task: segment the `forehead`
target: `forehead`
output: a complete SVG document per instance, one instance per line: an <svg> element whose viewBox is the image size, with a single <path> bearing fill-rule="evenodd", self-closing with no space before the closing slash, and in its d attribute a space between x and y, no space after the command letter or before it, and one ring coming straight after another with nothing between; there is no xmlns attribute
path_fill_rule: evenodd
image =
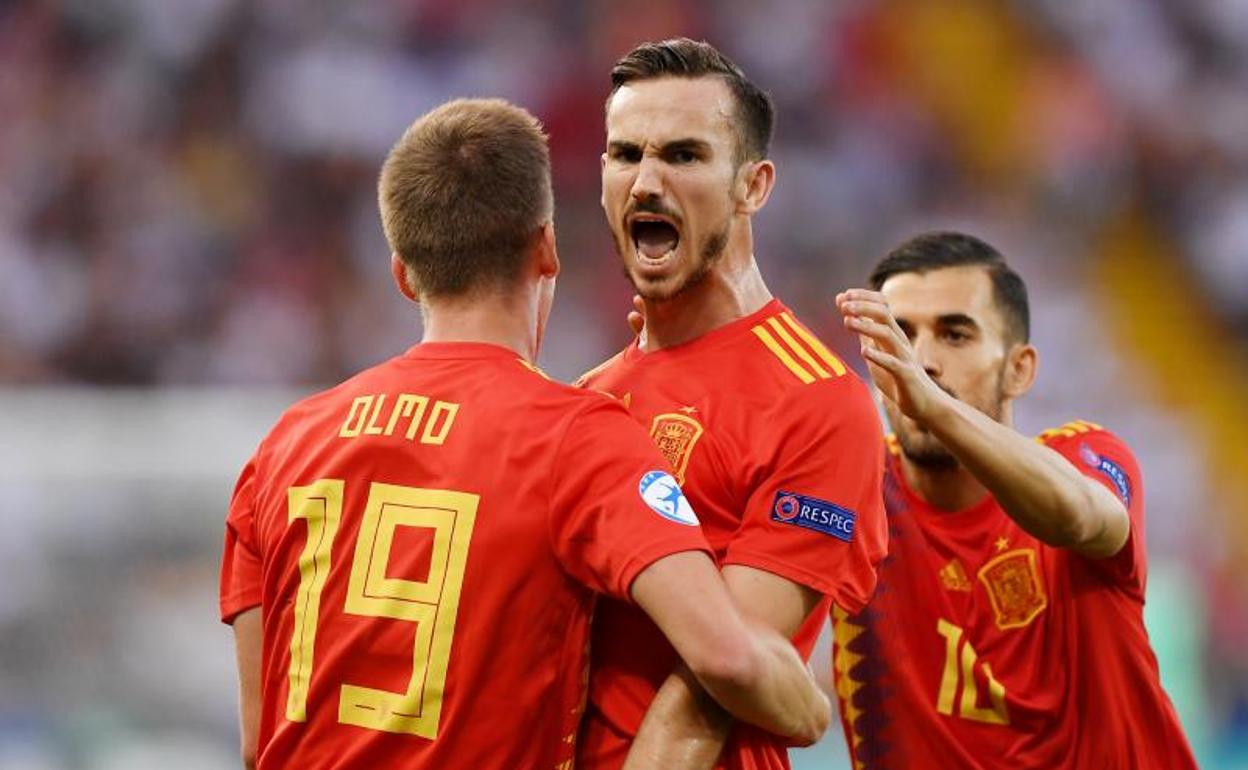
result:
<svg viewBox="0 0 1248 770"><path fill-rule="evenodd" d="M886 280L881 289L896 317L916 324L929 323L942 315L961 314L971 317L982 326L1000 329L1004 322L995 300L992 280L986 268L973 265L937 269L922 273L908 272L895 275Z"/></svg>
<svg viewBox="0 0 1248 770"><path fill-rule="evenodd" d="M659 144L678 139L695 138L714 143L731 141L734 116L734 100L730 89L720 76L705 76L695 78L669 77L628 83L615 92L608 106L606 124L608 141L623 141L641 144L648 142Z"/></svg>

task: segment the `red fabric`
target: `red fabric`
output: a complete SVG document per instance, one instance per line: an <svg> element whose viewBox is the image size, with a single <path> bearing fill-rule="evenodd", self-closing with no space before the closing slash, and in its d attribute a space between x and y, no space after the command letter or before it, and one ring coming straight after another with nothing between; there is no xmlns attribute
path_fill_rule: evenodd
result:
<svg viewBox="0 0 1248 770"><path fill-rule="evenodd" d="M904 484L898 456L890 456L884 492L889 513L890 551L881 568L877 593L862 613L836 618L834 666L843 724L858 767L873 770L938 766L951 769L1030 768L1081 770L1180 770L1196 767L1172 705L1162 688L1142 617L1146 565L1143 493L1138 465L1129 448L1114 435L1088 423L1073 423L1061 432L1046 432L1045 442L1086 474L1128 502L1132 533L1122 550L1110 559L1094 560L1044 544L1020 529L991 497L961 512L940 512L926 505ZM994 711L990 677L1004 688L1005 725L983 718ZM975 656L969 689L962 673L969 645Z"/></svg>
<svg viewBox="0 0 1248 770"><path fill-rule="evenodd" d="M243 472L229 512L221 588L221 616L228 622L241 610L260 605L263 619L263 703L258 763L261 770L281 768L552 768L567 767L584 697L589 621L597 590L625 601L633 578L654 560L677 551L709 550L699 528L664 518L642 500L638 483L648 471L669 469L647 436L612 399L545 380L502 347L470 343L419 344L405 354L294 406L281 419ZM345 685L405 693L414 674L413 651L421 621L346 611L353 568L377 568L381 580L427 582L451 560L436 544L437 525L398 524L385 566L375 563L377 538L357 546L373 484L470 493L479 497L467 552L441 698L431 688L418 708L442 704L436 739L340 723L339 712ZM288 490L327 478L343 481L343 506L319 605L304 722L286 718L294 618L301 576L299 562L310 528L293 510ZM403 393L427 396L426 421L439 401L460 405L443 443L422 443L423 427L406 436L414 414L391 420L391 408ZM376 418L353 423L349 416L355 398L387 394ZM389 502L379 516L442 515L450 509ZM455 586L446 578L432 599L441 614ZM342 437L343 426L358 428L359 436ZM455 508L455 528L464 514Z"/></svg>
<svg viewBox="0 0 1248 770"><path fill-rule="evenodd" d="M830 597L793 640L804 655L809 655L831 601L852 610L861 607L874 589L876 563L884 555L886 534L880 488L882 476L882 430L868 388L850 371L837 376L788 322L792 317L781 303L773 301L757 312L680 346L645 354L635 344L583 379L585 386L612 394L626 404L635 419L652 432L674 466L686 473L684 488L721 563L746 565L766 570L812 588ZM679 662L674 651L653 624L633 606L604 600L596 611L593 631L590 703L578 753L578 770L618 768L658 687ZM781 491L835 504L856 513L855 531L849 543L819 531L773 520L772 512ZM787 753L780 739L741 725L735 731L720 768L788 768ZM812 380L806 384L760 338L754 328L765 328ZM828 375L825 379L791 345L800 344ZM701 430L690 450L687 438L691 419ZM664 424L676 426L676 437L662 435ZM788 339L771 325L771 319L784 324Z"/></svg>

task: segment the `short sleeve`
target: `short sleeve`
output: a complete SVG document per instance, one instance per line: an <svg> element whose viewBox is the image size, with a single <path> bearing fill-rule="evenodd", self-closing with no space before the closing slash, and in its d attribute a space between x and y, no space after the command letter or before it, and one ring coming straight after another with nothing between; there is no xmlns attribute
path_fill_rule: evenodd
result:
<svg viewBox="0 0 1248 770"><path fill-rule="evenodd" d="M622 406L604 396L571 420L554 460L551 524L553 547L566 572L592 589L628 601L632 581L640 572L660 558L677 552L699 550L712 554L691 507L670 472L670 468L643 429L632 420Z"/></svg>
<svg viewBox="0 0 1248 770"><path fill-rule="evenodd" d="M221 569L219 602L222 621L230 625L236 616L245 610L261 605L262 560L255 533L256 462L254 458L247 463L239 477L231 502L226 524L223 559Z"/></svg>
<svg viewBox="0 0 1248 770"><path fill-rule="evenodd" d="M1105 559L1085 559L1092 565L1118 583L1142 596L1147 572L1145 541L1143 484L1137 459L1126 443L1109 431L1098 429L1050 439L1048 445L1061 454L1086 476L1108 488L1124 505L1128 513L1130 530L1127 541L1118 553Z"/></svg>
<svg viewBox="0 0 1248 770"><path fill-rule="evenodd" d="M740 526L729 545L723 563L750 566L771 572L830 596L842 608L853 613L862 607L874 592L877 565L887 550L887 531L882 495L884 440L878 413L865 385L852 374L835 380L820 382L791 391L766 422L766 433L758 437L765 460L752 487Z"/></svg>

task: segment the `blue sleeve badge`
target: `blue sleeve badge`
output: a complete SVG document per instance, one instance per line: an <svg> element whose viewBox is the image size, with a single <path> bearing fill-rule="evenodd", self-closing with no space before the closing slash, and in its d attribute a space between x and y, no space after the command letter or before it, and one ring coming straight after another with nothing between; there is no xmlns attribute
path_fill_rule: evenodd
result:
<svg viewBox="0 0 1248 770"><path fill-rule="evenodd" d="M781 490L777 492L771 514L771 521L798 526L832 536L845 542L850 542L853 536L856 522L856 513L844 507L823 500Z"/></svg>
<svg viewBox="0 0 1248 770"><path fill-rule="evenodd" d="M1086 444L1081 444L1079 448L1079 454L1084 463L1106 477L1113 483L1118 495L1128 508L1131 500L1131 487L1130 478L1120 466L1108 458L1097 453Z"/></svg>
<svg viewBox="0 0 1248 770"><path fill-rule="evenodd" d="M698 526L699 522L694 511L675 478L663 471L655 470L644 474L639 483L639 494L646 505L661 516L672 521L689 526Z"/></svg>

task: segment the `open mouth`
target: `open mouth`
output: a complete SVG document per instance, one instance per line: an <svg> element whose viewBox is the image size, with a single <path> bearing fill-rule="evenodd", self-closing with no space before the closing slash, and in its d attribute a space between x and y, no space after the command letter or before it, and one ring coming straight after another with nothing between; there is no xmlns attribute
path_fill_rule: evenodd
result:
<svg viewBox="0 0 1248 770"><path fill-rule="evenodd" d="M630 228L636 250L643 260L654 262L660 262L671 256L678 245L680 236L675 226L666 220L642 216L633 220Z"/></svg>

